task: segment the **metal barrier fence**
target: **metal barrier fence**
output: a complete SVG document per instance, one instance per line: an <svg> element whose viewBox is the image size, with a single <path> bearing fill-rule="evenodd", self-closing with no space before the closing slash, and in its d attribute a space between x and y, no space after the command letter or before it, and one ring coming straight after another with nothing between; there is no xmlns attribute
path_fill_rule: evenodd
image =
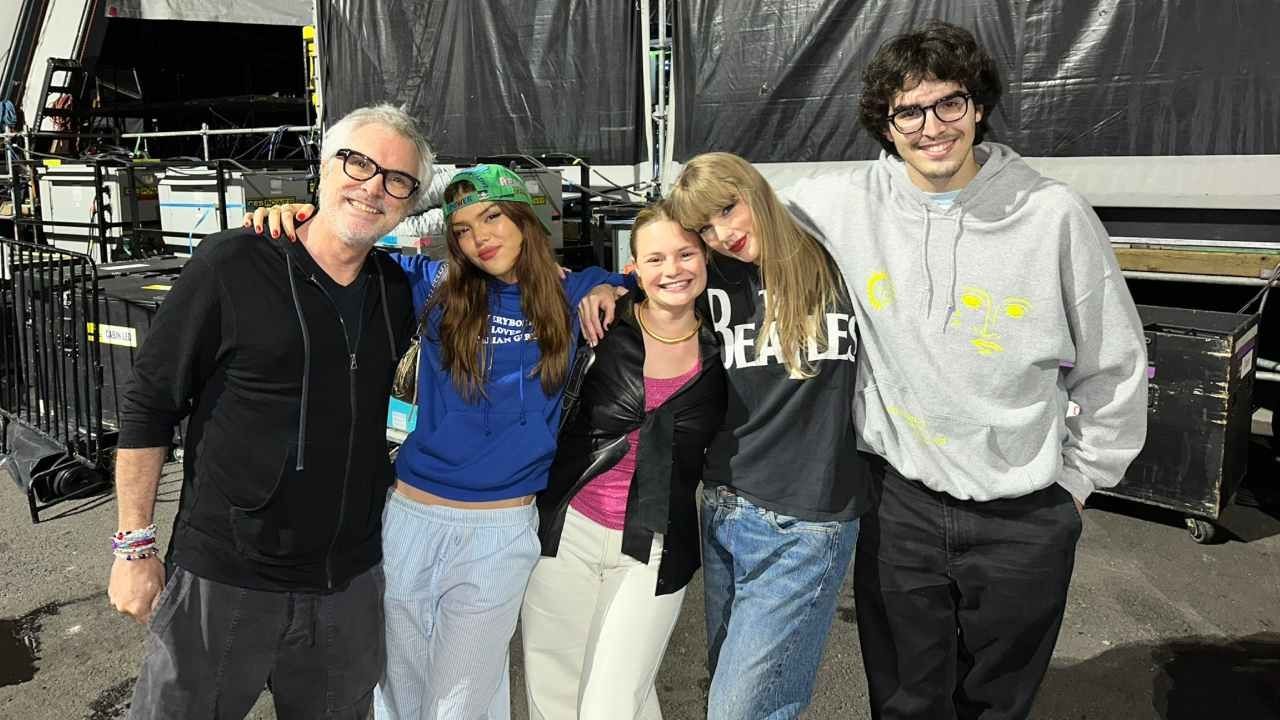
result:
<svg viewBox="0 0 1280 720"><path fill-rule="evenodd" d="M95 262L85 254L16 240L0 239L0 454L0 465L27 494L33 522L39 522L39 511L63 501L92 494L109 486L108 454L115 441L104 432L102 405L102 369L97 334L105 329L98 326L98 283Z"/></svg>

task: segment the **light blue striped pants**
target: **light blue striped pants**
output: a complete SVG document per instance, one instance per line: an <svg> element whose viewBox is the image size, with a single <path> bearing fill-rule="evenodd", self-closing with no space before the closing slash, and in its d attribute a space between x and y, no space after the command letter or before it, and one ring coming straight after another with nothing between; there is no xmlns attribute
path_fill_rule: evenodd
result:
<svg viewBox="0 0 1280 720"><path fill-rule="evenodd" d="M510 716L508 647L514 633L523 595L540 553L536 505L482 511L423 505L391 491L385 509L383 535L387 663L385 673L375 692L374 708L376 720L507 720Z"/></svg>

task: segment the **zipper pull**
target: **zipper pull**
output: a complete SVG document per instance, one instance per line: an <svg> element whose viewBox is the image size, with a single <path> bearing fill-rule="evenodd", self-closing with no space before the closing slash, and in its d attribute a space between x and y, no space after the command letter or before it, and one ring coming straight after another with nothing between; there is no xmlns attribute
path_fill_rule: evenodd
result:
<svg viewBox="0 0 1280 720"><path fill-rule="evenodd" d="M350 353L350 370L353 371L357 370L357 355L354 353Z"/></svg>

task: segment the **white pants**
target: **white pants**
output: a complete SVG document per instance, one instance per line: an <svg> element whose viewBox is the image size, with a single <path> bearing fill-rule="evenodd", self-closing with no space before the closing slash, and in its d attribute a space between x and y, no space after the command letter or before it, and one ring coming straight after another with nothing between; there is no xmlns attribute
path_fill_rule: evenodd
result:
<svg viewBox="0 0 1280 720"><path fill-rule="evenodd" d="M625 720L633 718L660 720L661 714L654 682L666 645L677 621L685 590L656 597L655 592L662 551L661 536L655 536L647 565L621 553L622 532L601 526L569 507L556 557L540 557L523 601L521 623L530 720Z"/></svg>

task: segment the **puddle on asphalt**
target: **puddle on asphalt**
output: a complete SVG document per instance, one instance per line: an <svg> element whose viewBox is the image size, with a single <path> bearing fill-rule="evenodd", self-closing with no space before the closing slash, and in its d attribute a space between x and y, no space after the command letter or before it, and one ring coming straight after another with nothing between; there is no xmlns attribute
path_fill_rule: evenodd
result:
<svg viewBox="0 0 1280 720"><path fill-rule="evenodd" d="M43 620L46 616L57 614L60 606L51 603L36 609L18 618L0 619L0 687L19 684L31 680L37 671L37 661L39 657L40 643L39 637Z"/></svg>
<svg viewBox="0 0 1280 720"><path fill-rule="evenodd" d="M136 678L131 677L104 690L89 705L90 714L84 720L113 720L124 717L128 709L128 702L131 697Z"/></svg>

